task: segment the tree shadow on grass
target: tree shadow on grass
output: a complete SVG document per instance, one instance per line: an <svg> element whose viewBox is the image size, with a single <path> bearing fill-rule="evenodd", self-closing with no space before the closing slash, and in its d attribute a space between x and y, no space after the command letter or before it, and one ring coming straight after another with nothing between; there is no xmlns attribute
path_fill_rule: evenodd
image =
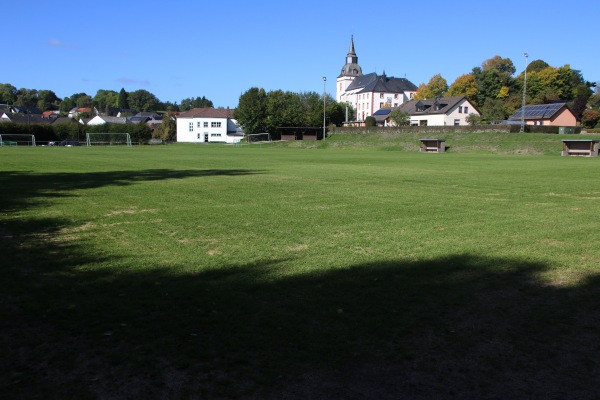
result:
<svg viewBox="0 0 600 400"><path fill-rule="evenodd" d="M5 221L0 232L0 393L7 398L83 398L312 399L549 398L592 398L597 397L600 353L600 278L591 276L574 286L550 286L538 278L551 267L540 263L463 254L423 261L383 260L290 277L286 268L301 261L282 259L211 269L187 265L142 265L139 270L116 270L106 266L123 264L113 255L99 255L85 244L54 241L57 230L69 224L58 218ZM51 194L66 196L70 190L111 185L125 185L145 180L172 179L216 175L245 175L261 171L184 171L154 170L83 174L52 174L4 173L0 178L10 192L1 191L6 210L32 206ZM180 273L196 269L197 273Z"/></svg>
<svg viewBox="0 0 600 400"><path fill-rule="evenodd" d="M0 171L0 202L4 211L44 205L44 201L51 198L73 196L71 192L75 190L92 189L107 186L122 186L131 185L139 182L217 176L238 176L264 173L263 171L242 169L221 169L187 170L152 169L137 171L119 171L70 173L37 173L18 171Z"/></svg>
<svg viewBox="0 0 600 400"><path fill-rule="evenodd" d="M543 264L459 254L438 259L414 262L395 260L352 265L339 269L289 277L281 274L289 260L273 260L177 275L180 266L148 266L141 271L81 270L78 266L93 261L85 249L71 248L51 257L45 256L45 264L34 263L25 271L12 267L10 287L3 287L1 336L3 350L0 389L9 398L142 398L349 399L510 398L593 398L598 392L600 344L598 340L600 280L593 276L573 287L545 286L537 277L549 268ZM17 240L2 242L3 259L25 257ZM0 276L7 278L6 268Z"/></svg>

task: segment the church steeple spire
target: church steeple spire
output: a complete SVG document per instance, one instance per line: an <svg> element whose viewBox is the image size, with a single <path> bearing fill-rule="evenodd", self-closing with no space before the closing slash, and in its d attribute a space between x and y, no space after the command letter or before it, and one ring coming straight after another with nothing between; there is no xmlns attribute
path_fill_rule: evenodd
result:
<svg viewBox="0 0 600 400"><path fill-rule="evenodd" d="M362 70L358 63L358 58L355 51L354 43L352 34L350 43L350 47L346 57L346 62L342 69L340 76L350 76L354 77L362 75Z"/></svg>
<svg viewBox="0 0 600 400"><path fill-rule="evenodd" d="M336 98L338 102L349 101L345 94L347 89L357 77L363 76L362 70L358 63L358 59L355 50L353 35L351 37L349 50L346 57L345 65L342 67L341 72L336 81Z"/></svg>
<svg viewBox="0 0 600 400"><path fill-rule="evenodd" d="M354 46L353 35L351 37L350 47L349 51L347 55L346 62L348 64L357 64L358 62L358 58L356 54Z"/></svg>

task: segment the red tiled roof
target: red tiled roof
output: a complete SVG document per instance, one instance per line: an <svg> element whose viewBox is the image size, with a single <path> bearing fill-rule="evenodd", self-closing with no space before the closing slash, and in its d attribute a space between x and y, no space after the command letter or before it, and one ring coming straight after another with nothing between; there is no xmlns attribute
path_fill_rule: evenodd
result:
<svg viewBox="0 0 600 400"><path fill-rule="evenodd" d="M218 108L220 109L210 108L195 108L188 111L182 113L177 117L182 118L232 118L233 109L224 109Z"/></svg>
<svg viewBox="0 0 600 400"><path fill-rule="evenodd" d="M58 111L44 111L42 114L42 115L44 118L48 118L53 115L57 115L58 113Z"/></svg>

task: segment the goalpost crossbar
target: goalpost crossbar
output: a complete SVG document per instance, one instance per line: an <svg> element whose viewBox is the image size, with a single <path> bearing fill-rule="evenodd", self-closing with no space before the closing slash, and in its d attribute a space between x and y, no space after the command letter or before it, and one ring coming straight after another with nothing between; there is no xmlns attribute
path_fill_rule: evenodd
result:
<svg viewBox="0 0 600 400"><path fill-rule="evenodd" d="M268 143L272 142L271 135L268 133L258 133L254 134L247 134L246 137L246 142L250 144L253 144Z"/></svg>
<svg viewBox="0 0 600 400"><path fill-rule="evenodd" d="M36 146L35 135L31 134L0 134L0 147L9 146L16 146L26 144L24 145Z"/></svg>
<svg viewBox="0 0 600 400"><path fill-rule="evenodd" d="M130 134L128 133L89 133L89 131L86 135L86 146L99 145L121 145L132 146Z"/></svg>

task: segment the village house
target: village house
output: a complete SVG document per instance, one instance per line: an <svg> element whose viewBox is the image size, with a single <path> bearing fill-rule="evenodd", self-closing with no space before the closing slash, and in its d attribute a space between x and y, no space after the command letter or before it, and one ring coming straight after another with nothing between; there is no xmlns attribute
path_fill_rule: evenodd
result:
<svg viewBox="0 0 600 400"><path fill-rule="evenodd" d="M508 120L509 123L520 123L523 119L525 124L530 125L564 126L571 127L577 126L578 119L577 118L568 106L566 102L557 102L557 103L534 105L528 105L516 111Z"/></svg>
<svg viewBox="0 0 600 400"><path fill-rule="evenodd" d="M410 126L453 126L468 125L467 117L471 114L480 115L480 113L474 105L464 96L457 96L453 97L440 97L432 99L414 99L407 102L397 108L407 113L410 117Z"/></svg>
<svg viewBox="0 0 600 400"><path fill-rule="evenodd" d="M177 119L177 142L202 143L239 143L243 138L244 134L242 130L238 125L236 120L232 118L233 109L195 108L180 114Z"/></svg>

